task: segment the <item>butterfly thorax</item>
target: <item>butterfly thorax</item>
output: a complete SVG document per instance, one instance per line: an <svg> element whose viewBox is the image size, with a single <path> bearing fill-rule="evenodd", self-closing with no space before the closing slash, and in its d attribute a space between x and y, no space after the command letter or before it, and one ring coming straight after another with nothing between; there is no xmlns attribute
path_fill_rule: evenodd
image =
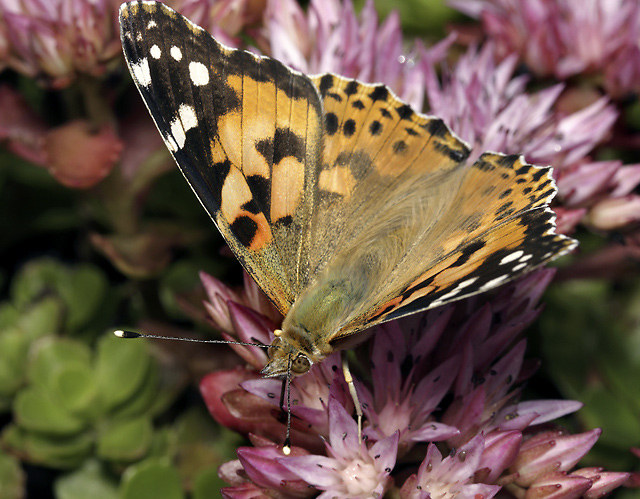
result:
<svg viewBox="0 0 640 499"><path fill-rule="evenodd" d="M294 375L302 375L309 371L312 365L319 362L332 352L323 352L318 346L310 340L308 332L304 331L299 328L286 328L288 329L274 331L275 337L268 351L269 361L261 371L266 377L272 377Z"/></svg>
<svg viewBox="0 0 640 499"><path fill-rule="evenodd" d="M263 374L270 377L285 375L290 371L295 375L305 374L313 364L321 362L325 358L340 349L340 335L345 331L344 324L348 319L348 312L355 309L355 303L362 300L362 294L366 287L362 281L365 274L362 260L357 259L348 266L342 266L337 274L330 268L302 293L288 312L283 322L282 329L275 332L276 336L269 350L270 360L262 370Z"/></svg>

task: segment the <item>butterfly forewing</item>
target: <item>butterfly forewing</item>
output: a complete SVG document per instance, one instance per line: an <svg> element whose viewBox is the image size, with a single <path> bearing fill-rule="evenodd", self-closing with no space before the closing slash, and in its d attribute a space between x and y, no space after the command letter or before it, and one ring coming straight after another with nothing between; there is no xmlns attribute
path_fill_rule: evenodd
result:
<svg viewBox="0 0 640 499"><path fill-rule="evenodd" d="M283 314L287 314L280 339L315 362L331 352L336 341L374 324L433 307L496 287L572 249L576 242L555 232L554 213L547 207L556 191L549 169L528 165L519 157L486 152L473 164L466 164L471 150L439 119L415 112L383 85L367 84L330 74L307 77L274 60L225 47L200 28L159 2L134 2L122 6L120 18L124 51L131 73L165 141L189 183L244 266ZM266 370L273 375L286 372L287 358L283 356L279 365Z"/></svg>
<svg viewBox="0 0 640 499"><path fill-rule="evenodd" d="M158 128L185 177L241 262L281 311L285 314L306 278L300 275L298 261L304 253L310 207L307 191L314 186L321 141L321 103L315 87L305 76L290 70L277 61L224 47L206 32L163 4L152 2L133 2L122 5L120 12L121 35L125 56L133 77Z"/></svg>

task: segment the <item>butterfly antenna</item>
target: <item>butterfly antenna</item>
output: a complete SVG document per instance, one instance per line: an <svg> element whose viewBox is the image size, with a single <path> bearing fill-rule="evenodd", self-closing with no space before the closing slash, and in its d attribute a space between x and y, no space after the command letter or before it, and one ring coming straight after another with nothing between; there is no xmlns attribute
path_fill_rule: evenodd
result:
<svg viewBox="0 0 640 499"><path fill-rule="evenodd" d="M263 348L269 348L273 345L266 345L259 343L250 343L237 341L219 340L213 340L190 338L165 336L149 334L137 333L132 331L122 330L116 330L113 334L120 338L146 338L181 341L186 341L200 343L225 344L251 346L255 346ZM276 345L274 348L278 348Z"/></svg>
<svg viewBox="0 0 640 499"><path fill-rule="evenodd" d="M287 417L286 436L282 450L285 455L289 455L291 451L290 443L291 416L290 396L291 372L292 358L289 354L288 359L287 375L284 381L284 386L286 394L287 402ZM281 406L283 401L282 399L284 394L281 394Z"/></svg>

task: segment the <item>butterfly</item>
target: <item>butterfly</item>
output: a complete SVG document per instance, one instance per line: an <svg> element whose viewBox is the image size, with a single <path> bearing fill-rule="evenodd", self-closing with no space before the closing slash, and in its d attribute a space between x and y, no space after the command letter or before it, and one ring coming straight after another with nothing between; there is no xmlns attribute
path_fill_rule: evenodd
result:
<svg viewBox="0 0 640 499"><path fill-rule="evenodd" d="M273 59L224 46L204 30L160 2L136 1L120 6L121 39L129 70L166 144L184 176L243 266L285 317L269 350L269 360L262 372L267 376L301 375L335 351L348 346L356 334L372 326L493 289L572 250L577 242L555 232L555 216L549 205L556 192L551 169L530 165L520 156L487 152L471 163L469 146L451 132L442 120L416 112L383 84L370 84L332 74L306 76Z"/></svg>

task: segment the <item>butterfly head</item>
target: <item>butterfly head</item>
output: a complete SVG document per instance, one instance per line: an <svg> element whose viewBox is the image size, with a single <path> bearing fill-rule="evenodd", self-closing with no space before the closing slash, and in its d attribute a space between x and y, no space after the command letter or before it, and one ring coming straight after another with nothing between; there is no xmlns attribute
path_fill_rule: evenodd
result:
<svg viewBox="0 0 640 499"><path fill-rule="evenodd" d="M269 361L264 367L261 372L265 377L291 376L289 375L297 376L302 375L308 372L314 363L314 355L304 349L289 335L284 331L277 329L274 333L275 337L268 350Z"/></svg>

